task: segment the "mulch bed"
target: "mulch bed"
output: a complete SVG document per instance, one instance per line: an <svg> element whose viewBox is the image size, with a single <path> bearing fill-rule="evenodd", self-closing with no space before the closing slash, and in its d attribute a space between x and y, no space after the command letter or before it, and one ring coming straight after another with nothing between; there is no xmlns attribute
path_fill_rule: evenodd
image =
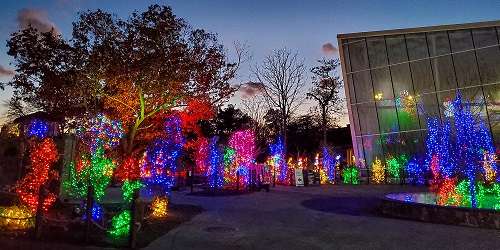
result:
<svg viewBox="0 0 500 250"><path fill-rule="evenodd" d="M109 236L106 232L94 225L88 243L85 243L85 225L81 222L78 221L70 223L64 227L54 222L52 226L48 225L43 228L42 233L41 240L37 241L33 239L30 232L11 232L5 231L0 233L0 241L1 249L79 249L83 246L90 246L112 248L124 248L128 247L128 237L116 239ZM143 222L137 235L137 240L136 247L139 248L145 247L150 243L168 232L183 223L190 220L195 216L203 211L201 207L192 205L182 205L170 204L167 218L163 219L148 219Z"/></svg>

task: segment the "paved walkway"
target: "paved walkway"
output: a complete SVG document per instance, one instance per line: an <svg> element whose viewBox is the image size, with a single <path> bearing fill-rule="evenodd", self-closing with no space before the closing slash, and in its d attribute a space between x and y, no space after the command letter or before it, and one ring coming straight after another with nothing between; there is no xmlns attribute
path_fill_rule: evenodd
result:
<svg viewBox="0 0 500 250"><path fill-rule="evenodd" d="M237 196L211 197L191 196L184 192L174 192L172 202L179 204L193 204L202 206L206 211L148 245L148 249L236 249L240 250L247 249L375 249L500 249L500 231L453 226L385 218L378 215L376 208L378 202L377 197L382 197L385 193L401 191L423 191L419 188L397 186L360 186L282 187L273 188L269 193L263 192Z"/></svg>

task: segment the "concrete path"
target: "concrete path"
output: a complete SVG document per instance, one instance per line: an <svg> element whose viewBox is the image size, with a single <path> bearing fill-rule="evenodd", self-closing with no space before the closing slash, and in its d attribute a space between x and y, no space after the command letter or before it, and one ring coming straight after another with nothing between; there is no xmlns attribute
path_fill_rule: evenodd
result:
<svg viewBox="0 0 500 250"><path fill-rule="evenodd" d="M283 187L275 187L270 193L263 192L237 196L211 197L191 196L184 192L174 192L172 202L179 204L193 204L201 206L207 210L150 244L147 249L178 249L182 250L193 249L287 249L429 249L500 249L500 231L445 225L425 223L387 218L379 216L376 207L380 197L389 192L408 191L422 191L421 188L397 186L360 186Z"/></svg>

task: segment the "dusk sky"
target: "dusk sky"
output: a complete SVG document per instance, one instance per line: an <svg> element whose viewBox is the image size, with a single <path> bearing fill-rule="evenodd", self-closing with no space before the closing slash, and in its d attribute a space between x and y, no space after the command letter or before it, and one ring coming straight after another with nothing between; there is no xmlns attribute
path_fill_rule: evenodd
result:
<svg viewBox="0 0 500 250"><path fill-rule="evenodd" d="M52 24L68 39L71 32L71 22L75 20L79 11L100 8L125 18L134 10L145 10L148 5L155 3L170 5L176 15L185 19L195 28L203 28L211 32L217 33L231 56L232 43L236 40L247 44L253 59L241 68L239 77L234 83L252 80L249 67L262 61L262 58L274 49L285 47L298 52L305 60L307 68L314 66L316 61L327 55L322 51L323 44L330 43L337 47L336 34L365 31L423 26L496 20L500 19L500 1L473 1L469 0L431 1L424 0L412 1L375 1L371 0L363 1L306 1L288 0L274 1L270 0L234 1L207 0L203 1L180 0L176 1L133 1L120 0L114 1L66 0L40 1L9 0L1 2L0 18L0 81L8 81L9 71L15 68L10 64L11 58L6 53L6 41L11 33L19 28L23 20L27 17L45 24ZM8 100L12 92L8 89L0 94L0 101ZM238 97L234 97L231 102L238 103ZM2 117L6 108L0 107ZM342 125L348 121L344 117ZM304 92L310 87L304 86Z"/></svg>

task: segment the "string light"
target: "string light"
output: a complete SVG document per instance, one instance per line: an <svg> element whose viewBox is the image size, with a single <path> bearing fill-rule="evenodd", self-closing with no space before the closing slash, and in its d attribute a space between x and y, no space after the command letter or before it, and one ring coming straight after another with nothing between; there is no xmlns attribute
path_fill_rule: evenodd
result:
<svg viewBox="0 0 500 250"><path fill-rule="evenodd" d="M29 208L22 206L12 206L10 207L0 207L0 228L11 230L21 230L28 229L34 227L34 217L33 213Z"/></svg>
<svg viewBox="0 0 500 250"><path fill-rule="evenodd" d="M209 147L208 164L207 174L209 187L214 189L222 188L224 183L224 179L223 158L222 153L217 142L218 142L218 137L215 136L210 139Z"/></svg>
<svg viewBox="0 0 500 250"><path fill-rule="evenodd" d="M428 131L428 136L426 140L427 149L426 164L431 170L433 177L431 189L437 193L438 199L438 203L443 204L462 205L466 204L471 207L475 208L483 205L485 191L484 184L477 179L478 174L483 174L485 181L490 183L494 181L495 175L497 168L496 163L488 152L496 152L490 132L481 118L474 115L470 109L470 103L463 103L459 92L456 98L451 102L449 110L452 114L446 116L455 118L453 120L447 119L441 122L436 118L430 118L427 123ZM482 191L478 190L480 187Z"/></svg>
<svg viewBox="0 0 500 250"><path fill-rule="evenodd" d="M208 142L207 138L201 137L197 140L196 145L197 143L197 149L195 153L195 159L197 170L197 172L206 175L207 173L208 165L207 167L208 149Z"/></svg>
<svg viewBox="0 0 500 250"><path fill-rule="evenodd" d="M323 168L327 176L328 180L326 180L330 183L334 183L335 181L335 177L336 173L335 169L338 162L339 163L337 159L334 159L332 155L327 147L323 147L323 155L322 162Z"/></svg>
<svg viewBox="0 0 500 250"><path fill-rule="evenodd" d="M63 182L63 186L70 196L80 199L86 197L89 183L93 187L94 193L94 200L101 201L105 193L106 188L110 184L115 166L114 162L110 159L105 157L103 147L98 147L91 157L83 153L77 164L71 163L68 166L69 170L68 179Z"/></svg>
<svg viewBox="0 0 500 250"><path fill-rule="evenodd" d="M78 137L90 148L90 152L94 152L97 148L102 147L105 149L111 149L115 147L119 144L120 140L124 135L124 131L121 122L116 120L112 120L105 115L101 113L96 116L89 119L84 120L83 125L78 128L76 132Z"/></svg>
<svg viewBox="0 0 500 250"><path fill-rule="evenodd" d="M27 137L31 137L34 136L39 139L43 139L48 135L49 127L48 123L46 121L37 119L32 119L28 126Z"/></svg>
<svg viewBox="0 0 500 250"><path fill-rule="evenodd" d="M175 184L175 174L177 166L177 162L181 154L181 151L184 144L184 139L182 134L181 121L178 116L171 116L165 120L165 137L155 139L147 148L141 164L141 179L147 191L151 195L156 195L165 196L169 194L170 190Z"/></svg>
<svg viewBox="0 0 500 250"><path fill-rule="evenodd" d="M34 212L37 208L39 200L39 193L43 187L45 185L52 179L57 179L58 177L57 172L49 170L59 158L56 145L51 138L45 138L39 143L35 143L35 144L30 155L32 170L26 176L17 183L16 191L21 202ZM50 192L45 195L45 200L44 198L42 208L45 212L56 201L56 195Z"/></svg>
<svg viewBox="0 0 500 250"><path fill-rule="evenodd" d="M255 167L255 157L256 153L255 140L255 135L253 131L249 129L245 129L234 132L230 137L229 142L229 147L235 150L235 155L234 164L235 168L228 173L234 177L230 179L235 179L234 176L239 175L239 185L244 186L248 185L250 180L250 170Z"/></svg>
<svg viewBox="0 0 500 250"><path fill-rule="evenodd" d="M395 99L395 104L398 109L400 109L405 112L414 116L416 113L416 109L419 98L419 96L414 96L409 94L408 90L403 90L400 92L400 96Z"/></svg>
<svg viewBox="0 0 500 250"><path fill-rule="evenodd" d="M493 166L496 162L496 154L490 154L486 149L483 153L483 168L486 182L490 183L494 181L495 181L496 173L495 168L494 170Z"/></svg>
<svg viewBox="0 0 500 250"><path fill-rule="evenodd" d="M342 175L343 183L346 184L359 184L359 172L358 168L354 165L350 166L348 166L342 170Z"/></svg>
<svg viewBox="0 0 500 250"><path fill-rule="evenodd" d="M400 179L402 171L403 171L405 165L406 166L408 162L408 160L406 154L401 154L401 155L393 157L394 156L387 156L386 161L387 171L391 177L398 179Z"/></svg>
<svg viewBox="0 0 500 250"><path fill-rule="evenodd" d="M235 177L237 177L232 174L232 171L236 168L235 164L236 152L235 150L229 147L225 147L224 152L224 183L229 185L235 183L236 183L236 181Z"/></svg>
<svg viewBox="0 0 500 250"><path fill-rule="evenodd" d="M126 236L129 234L130 230L131 212L129 210L125 210L112 217L112 226L108 231L108 232L112 237L119 238Z"/></svg>
<svg viewBox="0 0 500 250"><path fill-rule="evenodd" d="M152 214L151 212L152 217L157 218L163 218L167 217L168 211L168 201L167 197L163 196L164 197L155 197L152 202L151 204Z"/></svg>
<svg viewBox="0 0 500 250"><path fill-rule="evenodd" d="M96 202L94 202L92 206L92 218L94 221L98 221L102 220L104 213L103 206ZM84 213L82 217L82 220L86 220L86 213ZM86 202L83 202L83 209L86 210Z"/></svg>
<svg viewBox="0 0 500 250"><path fill-rule="evenodd" d="M128 203L130 203L131 202L133 198L133 193L137 190L144 186L143 185L140 180L131 181L127 180L123 183L122 187L122 191L123 191L122 195L124 200Z"/></svg>
<svg viewBox="0 0 500 250"><path fill-rule="evenodd" d="M381 160L376 157L376 158L372 164L372 170L371 168L372 174L372 181L376 184L380 184L384 182L385 180L385 167L382 163Z"/></svg>
<svg viewBox="0 0 500 250"><path fill-rule="evenodd" d="M285 157L285 150L283 142L283 138L280 136L276 139L275 143L270 145L269 148L270 154L271 156L270 163L272 166L274 174L275 173L277 173L277 182L283 184L287 185L290 184L287 179L288 173L287 174L288 169L287 162L286 164Z"/></svg>
<svg viewBox="0 0 500 250"><path fill-rule="evenodd" d="M425 175L427 171L426 170L424 164L419 163L416 157L413 157L408 163L406 167L406 170L409 178L408 179L414 184L422 185L425 184Z"/></svg>

